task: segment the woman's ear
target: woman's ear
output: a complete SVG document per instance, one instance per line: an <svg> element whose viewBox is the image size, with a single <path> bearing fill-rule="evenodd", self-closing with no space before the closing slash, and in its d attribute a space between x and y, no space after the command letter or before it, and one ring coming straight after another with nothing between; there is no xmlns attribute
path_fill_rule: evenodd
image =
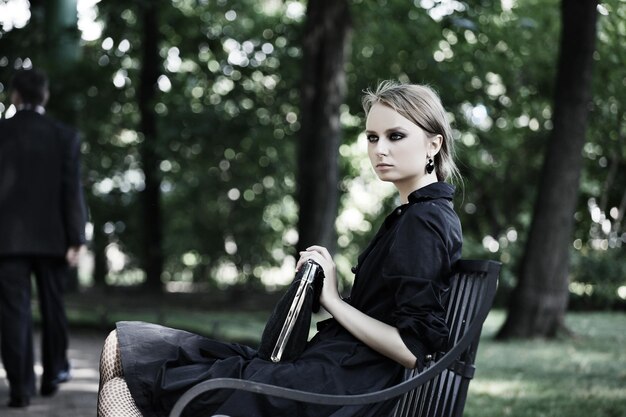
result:
<svg viewBox="0 0 626 417"><path fill-rule="evenodd" d="M443 136L439 134L438 134L430 138L429 139L429 148L431 156L434 157L440 150L442 146L443 142Z"/></svg>

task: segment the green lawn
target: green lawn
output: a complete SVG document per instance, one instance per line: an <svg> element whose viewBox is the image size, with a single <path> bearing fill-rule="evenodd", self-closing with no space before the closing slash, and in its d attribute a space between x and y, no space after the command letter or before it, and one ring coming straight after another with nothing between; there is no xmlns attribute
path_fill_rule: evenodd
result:
<svg viewBox="0 0 626 417"><path fill-rule="evenodd" d="M504 416L529 417L626 417L626 313L569 313L566 324L576 333L576 337L553 341L536 340L526 341L496 342L491 338L505 318L501 311L495 311L489 317L486 323L476 362L477 366L476 376L471 385L464 417L499 417Z"/></svg>
<svg viewBox="0 0 626 417"><path fill-rule="evenodd" d="M97 308L87 309L83 306L68 306L67 310L68 318L73 327L101 328L106 331L114 328L114 323L118 321L144 321L186 330L219 340L232 341L248 344L254 346L258 344L265 324L271 312L203 312L195 310L134 308L124 307L107 309L106 313ZM36 310L34 316L38 316Z"/></svg>
<svg viewBox="0 0 626 417"><path fill-rule="evenodd" d="M497 342L492 338L504 319L503 311L494 311L489 316L484 328L476 362L477 369L475 379L471 382L464 417L626 417L626 314L617 312L569 313L566 322L576 337L550 341L541 340ZM142 320L161 323L173 327L183 328L223 340L232 340L254 345L258 342L269 312L207 312L178 309L114 309L103 316L96 308L86 309L84 305L79 308L69 308L70 321L75 325L111 327L116 320Z"/></svg>

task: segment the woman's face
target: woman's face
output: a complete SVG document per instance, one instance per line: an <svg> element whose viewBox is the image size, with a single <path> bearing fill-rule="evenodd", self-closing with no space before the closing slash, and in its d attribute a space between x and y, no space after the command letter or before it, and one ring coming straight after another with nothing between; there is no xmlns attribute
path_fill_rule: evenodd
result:
<svg viewBox="0 0 626 417"><path fill-rule="evenodd" d="M437 180L435 173L426 174L425 167L429 156L433 158L439 149L440 135L430 139L424 130L389 107L378 102L371 108L366 120L366 134L368 142L368 154L373 168L380 179L384 181L392 182L404 197L414 190Z"/></svg>

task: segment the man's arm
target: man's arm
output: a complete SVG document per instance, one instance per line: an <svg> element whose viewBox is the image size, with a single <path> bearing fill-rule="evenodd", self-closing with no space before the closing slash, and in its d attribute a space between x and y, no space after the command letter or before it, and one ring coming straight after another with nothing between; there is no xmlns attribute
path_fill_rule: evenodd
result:
<svg viewBox="0 0 626 417"><path fill-rule="evenodd" d="M78 134L72 131L66 131L66 148L64 153L62 185L62 191L63 213L67 242L69 248L66 254L66 258L69 264L73 266L77 263L79 254L86 241L85 235L86 209L80 174L80 140Z"/></svg>

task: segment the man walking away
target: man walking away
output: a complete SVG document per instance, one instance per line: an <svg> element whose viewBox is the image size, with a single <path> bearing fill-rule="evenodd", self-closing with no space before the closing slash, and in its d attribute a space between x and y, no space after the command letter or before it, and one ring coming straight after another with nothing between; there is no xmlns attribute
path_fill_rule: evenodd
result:
<svg viewBox="0 0 626 417"><path fill-rule="evenodd" d="M59 384L70 379L70 369L67 356L68 340L68 327L62 296L64 282L70 266L76 265L81 247L85 244L85 206L80 180L80 144L77 132L45 115L45 107L49 94L47 76L37 69L18 70L12 81L10 94L17 111L12 118L0 121L0 352L10 386L9 407L27 407L35 390L31 308L31 274L35 276L38 292L42 323L42 356L43 373L39 392L44 396L56 394Z"/></svg>

